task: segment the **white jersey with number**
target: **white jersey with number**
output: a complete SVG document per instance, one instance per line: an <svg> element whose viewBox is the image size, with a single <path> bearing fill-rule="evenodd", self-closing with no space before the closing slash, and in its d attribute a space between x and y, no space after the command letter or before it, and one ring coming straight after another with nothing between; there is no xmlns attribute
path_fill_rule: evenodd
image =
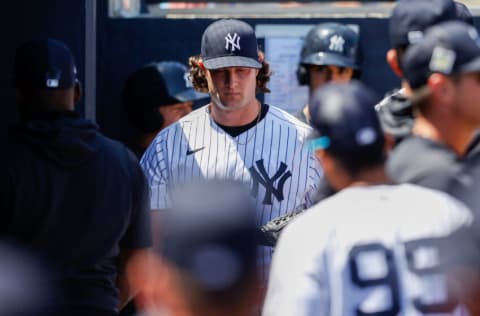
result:
<svg viewBox="0 0 480 316"><path fill-rule="evenodd" d="M236 137L232 137L213 121L206 106L189 114L158 134L140 161L151 187L151 209L166 209L170 207L170 191L176 184L185 183L195 179L211 179L215 178L240 180L251 187L252 195L256 198L259 224L263 224L271 219L300 208L307 208L317 189L321 176L320 167L314 155L305 141L312 129L281 109L270 106L266 115L259 123Z"/></svg>
<svg viewBox="0 0 480 316"><path fill-rule="evenodd" d="M439 242L455 230L470 226L472 219L471 214L463 204L446 194L417 186L407 184L396 186L372 186L348 188L318 204L288 226L281 236L274 254L263 316L297 316L316 315L337 316L374 315L447 315L451 313L466 316L464 309L454 304L452 309L445 304L448 300L444 276L439 268Z"/></svg>

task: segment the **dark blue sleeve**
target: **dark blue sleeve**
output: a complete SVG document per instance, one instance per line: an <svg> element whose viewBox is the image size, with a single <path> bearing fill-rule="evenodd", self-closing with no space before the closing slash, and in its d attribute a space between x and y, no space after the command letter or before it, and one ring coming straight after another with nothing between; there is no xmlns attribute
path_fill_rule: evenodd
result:
<svg viewBox="0 0 480 316"><path fill-rule="evenodd" d="M132 191L132 207L129 225L127 230L120 243L121 248L143 248L150 247L152 244L151 223L150 214L150 197L148 184L143 172L135 156L129 152L131 161Z"/></svg>

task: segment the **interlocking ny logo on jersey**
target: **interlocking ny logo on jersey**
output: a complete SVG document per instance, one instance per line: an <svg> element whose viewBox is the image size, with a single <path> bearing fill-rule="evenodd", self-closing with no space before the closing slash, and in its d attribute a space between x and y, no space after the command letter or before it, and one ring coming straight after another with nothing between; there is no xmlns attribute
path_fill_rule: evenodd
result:
<svg viewBox="0 0 480 316"><path fill-rule="evenodd" d="M233 38L229 32L225 38L226 42L225 49L228 50L230 49L231 52L234 52L236 48L237 49L239 50L241 49L240 44L240 36L236 33L234 33Z"/></svg>
<svg viewBox="0 0 480 316"><path fill-rule="evenodd" d="M272 195L280 202L284 200L283 190L286 180L291 176L291 172L287 170L287 165L281 161L280 167L272 177L270 178L264 167L263 159L256 161L257 170L254 165L249 168L252 178L253 182L253 186L251 192L254 197L258 197L259 183L263 185L266 191L265 196L262 203L265 205L272 205ZM275 183L278 179L277 187L275 189Z"/></svg>
<svg viewBox="0 0 480 316"><path fill-rule="evenodd" d="M330 38L329 50L334 51L336 51L342 53L344 49L344 45L345 41L342 36L336 35L335 35Z"/></svg>

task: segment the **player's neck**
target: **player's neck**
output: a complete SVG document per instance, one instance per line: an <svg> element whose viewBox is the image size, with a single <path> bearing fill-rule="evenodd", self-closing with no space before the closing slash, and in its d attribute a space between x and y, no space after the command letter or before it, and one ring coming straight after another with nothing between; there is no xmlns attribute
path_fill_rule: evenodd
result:
<svg viewBox="0 0 480 316"><path fill-rule="evenodd" d="M465 124L455 122L453 116L437 116L426 118L419 116L415 121L414 130L414 134L429 139L446 144L460 157L465 155L467 149L475 134L476 128L473 128Z"/></svg>
<svg viewBox="0 0 480 316"><path fill-rule="evenodd" d="M227 111L220 108L212 103L209 104L209 109L212 119L216 122L224 126L240 126L248 124L260 116L261 112L261 103L255 99L246 106L240 109L232 111Z"/></svg>
<svg viewBox="0 0 480 316"><path fill-rule="evenodd" d="M350 187L361 186L365 186L385 184L389 182L383 165L378 166L370 168L360 171L352 177L350 183L346 184L345 188Z"/></svg>

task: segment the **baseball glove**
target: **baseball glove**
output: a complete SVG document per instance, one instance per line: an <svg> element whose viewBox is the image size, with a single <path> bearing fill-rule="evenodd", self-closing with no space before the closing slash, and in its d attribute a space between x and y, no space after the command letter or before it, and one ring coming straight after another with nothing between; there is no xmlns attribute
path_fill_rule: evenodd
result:
<svg viewBox="0 0 480 316"><path fill-rule="evenodd" d="M303 209L301 210L287 213L271 220L259 228L259 245L274 247L275 246L282 231L287 225L299 215L305 211Z"/></svg>

